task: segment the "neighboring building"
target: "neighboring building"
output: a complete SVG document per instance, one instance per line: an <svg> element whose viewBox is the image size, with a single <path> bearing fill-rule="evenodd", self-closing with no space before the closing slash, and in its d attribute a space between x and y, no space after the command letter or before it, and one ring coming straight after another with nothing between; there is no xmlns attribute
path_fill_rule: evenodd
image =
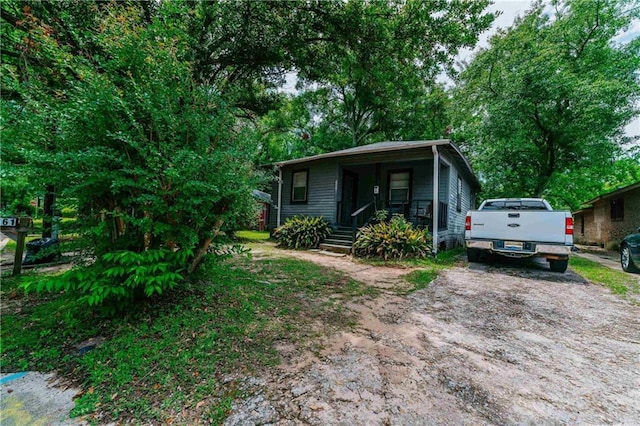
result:
<svg viewBox="0 0 640 426"><path fill-rule="evenodd" d="M610 248L616 246L628 234L635 232L640 226L640 182L636 183L599 196L585 203L580 210L573 212L574 220L574 239L576 243Z"/></svg>
<svg viewBox="0 0 640 426"><path fill-rule="evenodd" d="M269 218L270 206L272 202L271 195L262 191L257 190L253 190L252 194L256 200L259 204L260 208L256 219L256 224L257 230L261 231L265 230L269 222Z"/></svg>
<svg viewBox="0 0 640 426"><path fill-rule="evenodd" d="M440 246L453 246L463 244L466 211L475 207L475 194L480 190L480 185L469 164L458 148L448 140L433 141L383 142L274 164L279 177L273 188L270 227L277 227L287 218L297 215L322 216L335 228L359 226L367 222L375 210L387 209L393 213L400 213L417 226L427 226Z"/></svg>

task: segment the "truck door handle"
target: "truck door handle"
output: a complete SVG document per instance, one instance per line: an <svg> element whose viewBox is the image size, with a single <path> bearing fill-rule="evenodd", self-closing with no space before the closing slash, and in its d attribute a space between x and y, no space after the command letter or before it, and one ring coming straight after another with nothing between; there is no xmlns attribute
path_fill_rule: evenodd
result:
<svg viewBox="0 0 640 426"><path fill-rule="evenodd" d="M519 218L520 216L520 214L518 213L508 213L508 217L511 218Z"/></svg>

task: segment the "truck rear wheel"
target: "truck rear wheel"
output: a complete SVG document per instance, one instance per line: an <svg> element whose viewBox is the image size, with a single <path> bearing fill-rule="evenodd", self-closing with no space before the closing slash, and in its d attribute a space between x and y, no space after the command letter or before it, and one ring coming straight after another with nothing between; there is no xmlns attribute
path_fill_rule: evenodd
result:
<svg viewBox="0 0 640 426"><path fill-rule="evenodd" d="M467 248L467 257L469 262L479 262L480 258L481 250L476 248Z"/></svg>
<svg viewBox="0 0 640 426"><path fill-rule="evenodd" d="M561 260L549 260L550 267L551 271L562 273L564 273L566 270L568 266L568 259L563 259Z"/></svg>

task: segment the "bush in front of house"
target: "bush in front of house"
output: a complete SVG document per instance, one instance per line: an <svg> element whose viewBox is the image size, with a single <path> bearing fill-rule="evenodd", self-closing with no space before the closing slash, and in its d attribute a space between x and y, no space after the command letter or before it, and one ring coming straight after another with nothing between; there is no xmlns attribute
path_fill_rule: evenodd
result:
<svg viewBox="0 0 640 426"><path fill-rule="evenodd" d="M432 250L432 240L427 230L421 230L416 228L402 216L395 214L389 222L384 221L367 226L359 231L354 247L354 255L361 257L379 257L385 260L394 259L399 259L415 257L426 257Z"/></svg>
<svg viewBox="0 0 640 426"><path fill-rule="evenodd" d="M296 249L317 247L331 232L328 222L322 217L295 216L286 219L284 224L274 230L273 236L277 241L279 247Z"/></svg>

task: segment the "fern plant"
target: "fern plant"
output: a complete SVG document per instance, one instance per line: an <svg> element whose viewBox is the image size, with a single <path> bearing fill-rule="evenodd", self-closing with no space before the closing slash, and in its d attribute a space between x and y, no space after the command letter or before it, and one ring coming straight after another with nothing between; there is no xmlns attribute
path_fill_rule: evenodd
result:
<svg viewBox="0 0 640 426"><path fill-rule="evenodd" d="M279 247L296 249L317 247L331 232L328 222L322 217L312 217L311 216L296 216L286 219L284 224L274 230L273 236L277 241Z"/></svg>
<svg viewBox="0 0 640 426"><path fill-rule="evenodd" d="M354 244L354 255L361 257L379 257L386 260L391 259L400 259L412 257L426 257L431 251L432 247L431 243L432 239L427 230L421 230L414 227L411 223L406 221L401 215L394 215L389 222L381 222L373 224L361 229Z"/></svg>

